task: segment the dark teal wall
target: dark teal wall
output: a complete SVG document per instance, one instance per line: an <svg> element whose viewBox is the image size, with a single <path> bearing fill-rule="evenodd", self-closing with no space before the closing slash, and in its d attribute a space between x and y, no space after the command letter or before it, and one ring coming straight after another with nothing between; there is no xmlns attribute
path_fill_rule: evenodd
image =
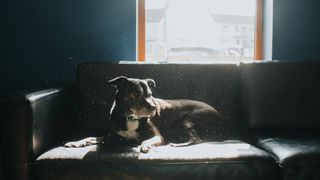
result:
<svg viewBox="0 0 320 180"><path fill-rule="evenodd" d="M273 19L273 50L272 48L273 59L278 60L320 60L320 0L274 0Z"/></svg>
<svg viewBox="0 0 320 180"><path fill-rule="evenodd" d="M4 36L4 45L0 68L0 93L5 94L13 91L29 89L50 87L61 82L70 82L74 80L76 65L84 61L105 61L134 60L136 55L135 49L136 41L136 0L28 0L13 0L4 2L4 11L0 11L4 19L1 31ZM320 60L320 0L274 0L273 7L273 26L272 59L283 60Z"/></svg>
<svg viewBox="0 0 320 180"><path fill-rule="evenodd" d="M135 60L136 52L136 4L135 0L32 0L26 1L15 0L5 3L6 8L5 15L5 54L1 60L0 73L0 80L2 84L0 89L0 93L5 94L12 91L27 89L33 89L49 87L60 82L70 82L74 80L75 76L75 68L78 63L85 61L104 61Z"/></svg>

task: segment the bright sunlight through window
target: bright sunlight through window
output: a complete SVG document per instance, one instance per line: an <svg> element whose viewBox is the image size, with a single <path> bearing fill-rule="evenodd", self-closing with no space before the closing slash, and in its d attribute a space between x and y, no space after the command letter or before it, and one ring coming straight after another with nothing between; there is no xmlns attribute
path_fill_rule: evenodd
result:
<svg viewBox="0 0 320 180"><path fill-rule="evenodd" d="M254 52L255 16L256 0L145 0L146 14L146 61L151 62L178 62L235 61L253 60L254 56Z"/></svg>

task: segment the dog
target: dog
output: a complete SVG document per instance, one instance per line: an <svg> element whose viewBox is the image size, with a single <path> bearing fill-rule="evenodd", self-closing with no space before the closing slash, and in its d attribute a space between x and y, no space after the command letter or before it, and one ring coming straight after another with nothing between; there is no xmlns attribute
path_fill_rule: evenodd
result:
<svg viewBox="0 0 320 180"><path fill-rule="evenodd" d="M96 138L92 137L79 141L65 144L66 147L78 147L101 143L107 143L110 145L124 144L133 142L140 145L140 151L145 153L154 147L166 144L176 147L186 146L199 143L204 141L221 140L224 138L225 124L222 117L216 109L209 105L203 102L185 99L175 100L165 100L153 97L151 89L156 87L156 82L152 79L139 79L129 78L121 76L108 81L108 84L116 88L115 100L110 112L110 126L107 137L101 138Z"/></svg>

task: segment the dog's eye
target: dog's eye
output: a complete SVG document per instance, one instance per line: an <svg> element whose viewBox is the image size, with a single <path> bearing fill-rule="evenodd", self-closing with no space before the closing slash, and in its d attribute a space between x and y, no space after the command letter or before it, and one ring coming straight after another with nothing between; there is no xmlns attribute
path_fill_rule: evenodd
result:
<svg viewBox="0 0 320 180"><path fill-rule="evenodd" d="M148 98L152 96L153 95L150 93L145 96Z"/></svg>

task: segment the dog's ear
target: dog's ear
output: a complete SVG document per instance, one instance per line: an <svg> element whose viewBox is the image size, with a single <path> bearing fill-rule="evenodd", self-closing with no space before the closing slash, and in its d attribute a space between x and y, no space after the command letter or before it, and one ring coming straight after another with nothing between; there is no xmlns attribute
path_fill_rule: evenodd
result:
<svg viewBox="0 0 320 180"><path fill-rule="evenodd" d="M124 87L126 83L128 80L128 78L124 76L121 76L117 77L108 81L108 84L117 88Z"/></svg>
<svg viewBox="0 0 320 180"><path fill-rule="evenodd" d="M154 80L152 79L145 79L145 80L147 83L149 87L155 88L156 86L156 84Z"/></svg>

